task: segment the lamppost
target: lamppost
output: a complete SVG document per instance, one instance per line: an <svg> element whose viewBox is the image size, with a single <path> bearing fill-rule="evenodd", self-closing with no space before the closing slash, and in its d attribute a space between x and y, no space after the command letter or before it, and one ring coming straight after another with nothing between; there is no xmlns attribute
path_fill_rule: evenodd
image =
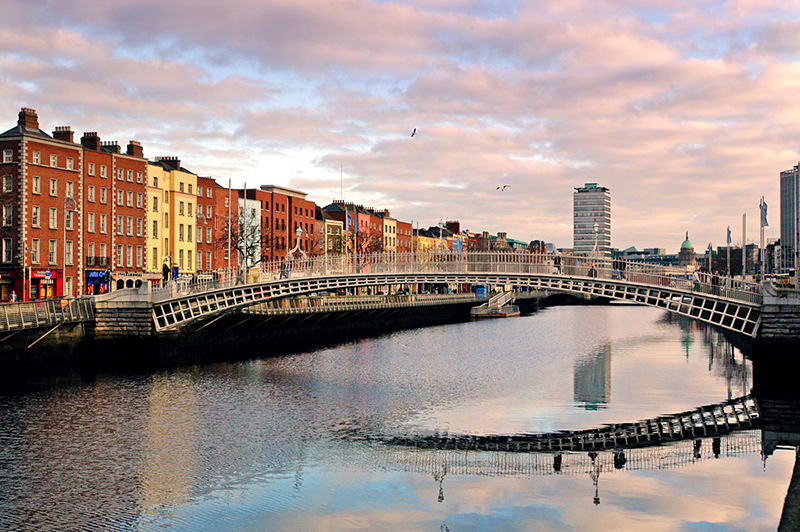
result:
<svg viewBox="0 0 800 532"><path fill-rule="evenodd" d="M69 196L64 199L64 217L63 240L63 255L64 259L63 263L62 280L62 296L66 296L66 285L67 253L66 236L68 215L76 210L76 203L73 197Z"/></svg>
<svg viewBox="0 0 800 532"><path fill-rule="evenodd" d="M295 231L296 236L297 240L295 247L290 250L287 254L286 259L289 260L294 260L294 252L299 251L304 259L307 255L305 251L300 248L301 241L300 240L304 232L304 230L299 224Z"/></svg>

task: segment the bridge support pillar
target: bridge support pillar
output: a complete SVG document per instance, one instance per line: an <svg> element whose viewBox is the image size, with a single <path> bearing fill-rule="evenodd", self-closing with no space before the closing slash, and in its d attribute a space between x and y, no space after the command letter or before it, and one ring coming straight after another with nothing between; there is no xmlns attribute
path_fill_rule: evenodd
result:
<svg viewBox="0 0 800 532"><path fill-rule="evenodd" d="M760 338L764 343L782 345L800 345L800 291L778 289L771 283L763 283L763 304L761 314Z"/></svg>
<svg viewBox="0 0 800 532"><path fill-rule="evenodd" d="M145 301L128 301L113 300L109 301L96 301L95 306L95 322L94 339L99 340L117 340L150 338L154 333L154 328L152 318L152 303Z"/></svg>

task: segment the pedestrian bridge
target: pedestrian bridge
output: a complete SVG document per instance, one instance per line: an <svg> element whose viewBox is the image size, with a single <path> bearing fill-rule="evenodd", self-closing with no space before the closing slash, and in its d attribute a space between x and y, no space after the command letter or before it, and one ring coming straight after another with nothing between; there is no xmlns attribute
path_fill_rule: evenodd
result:
<svg viewBox="0 0 800 532"><path fill-rule="evenodd" d="M389 253L372 255L321 257L290 261L287 266L271 264L243 275L222 274L203 282L172 282L152 288L148 296L153 305L152 316L157 331L173 330L263 302L288 297L366 287L408 286L421 284L504 285L626 301L657 307L752 337L756 337L760 325L762 298L760 285L724 279L712 283L710 279L693 280L684 270L655 266L633 261L611 261L590 257L562 256L558 254L442 252L402 254Z"/></svg>

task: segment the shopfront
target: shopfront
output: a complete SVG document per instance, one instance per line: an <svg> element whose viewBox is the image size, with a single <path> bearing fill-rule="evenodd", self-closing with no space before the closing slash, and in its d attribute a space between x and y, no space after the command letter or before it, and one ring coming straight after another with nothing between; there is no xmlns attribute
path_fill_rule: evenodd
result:
<svg viewBox="0 0 800 532"><path fill-rule="evenodd" d="M32 268L30 272L30 299L34 300L47 299L63 295L63 277L62 270L50 269Z"/></svg>
<svg viewBox="0 0 800 532"><path fill-rule="evenodd" d="M85 279L86 281L85 295L97 295L106 293L109 291L107 271L105 270L87 270Z"/></svg>
<svg viewBox="0 0 800 532"><path fill-rule="evenodd" d="M15 270L0 270L0 301L7 302L12 300L12 294L16 296L16 301L21 301L24 293L24 286L23 281L24 277L20 268Z"/></svg>

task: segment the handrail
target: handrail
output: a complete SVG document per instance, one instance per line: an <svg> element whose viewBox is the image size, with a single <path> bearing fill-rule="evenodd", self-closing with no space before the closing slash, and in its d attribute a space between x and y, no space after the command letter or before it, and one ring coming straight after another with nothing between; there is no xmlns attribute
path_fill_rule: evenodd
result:
<svg viewBox="0 0 800 532"><path fill-rule="evenodd" d="M9 331L51 326L63 323L73 323L83 321L89 321L94 319L94 313L91 298L55 298L36 301L7 303L0 304L0 331Z"/></svg>

